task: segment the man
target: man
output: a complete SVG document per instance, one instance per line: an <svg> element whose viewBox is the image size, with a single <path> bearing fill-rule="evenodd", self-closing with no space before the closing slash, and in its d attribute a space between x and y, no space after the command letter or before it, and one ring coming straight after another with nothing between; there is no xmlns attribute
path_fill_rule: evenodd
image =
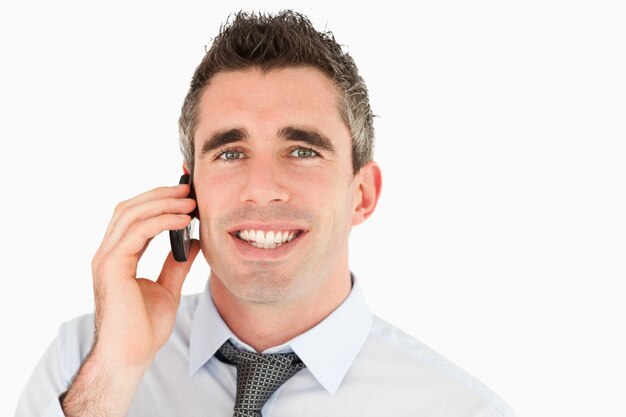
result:
<svg viewBox="0 0 626 417"><path fill-rule="evenodd" d="M95 317L85 316L66 323L31 378L18 404L17 416L296 416L508 416L512 413L492 392L426 347L370 313L348 264L348 237L352 227L365 221L374 211L381 191L381 173L372 158L373 136L372 115L365 86L352 59L341 50L330 33L318 33L304 16L289 11L273 16L239 13L220 33L195 73L179 119L185 173L192 175L196 199L189 198L189 185L158 188L119 204L92 263L96 308ZM156 282L136 277L136 266L151 238L163 231L187 227L196 208L199 218L201 240L192 242L187 262L177 263L170 253ZM212 269L206 293L181 298L182 282L200 249Z"/></svg>

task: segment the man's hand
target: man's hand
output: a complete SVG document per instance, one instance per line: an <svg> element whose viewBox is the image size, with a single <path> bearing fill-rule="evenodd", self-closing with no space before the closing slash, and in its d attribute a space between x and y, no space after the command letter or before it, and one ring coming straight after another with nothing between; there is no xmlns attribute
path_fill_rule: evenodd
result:
<svg viewBox="0 0 626 417"><path fill-rule="evenodd" d="M187 262L181 263L175 261L171 253L167 256L157 282L135 276L138 262L153 237L163 231L181 229L187 226L192 218L187 214L195 208L195 201L186 197L189 193L189 185L183 184L178 186L158 188L121 203L116 208L101 245L92 261L92 269L96 309L95 317L96 331L94 344L91 352L81 367L63 401L63 409L67 416L88 416L93 415L122 416L126 414L138 385L160 347L166 342L172 332L180 299L182 284L199 250L199 242L193 239Z"/></svg>

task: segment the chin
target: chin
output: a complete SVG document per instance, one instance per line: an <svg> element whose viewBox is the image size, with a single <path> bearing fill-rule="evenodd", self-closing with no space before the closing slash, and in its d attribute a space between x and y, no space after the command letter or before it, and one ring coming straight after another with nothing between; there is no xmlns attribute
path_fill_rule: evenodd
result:
<svg viewBox="0 0 626 417"><path fill-rule="evenodd" d="M289 275L282 273L278 274L274 271L253 271L255 272L242 273L227 275L221 281L236 298L247 302L261 304L274 304L283 302L292 299L297 288L299 280L295 275Z"/></svg>

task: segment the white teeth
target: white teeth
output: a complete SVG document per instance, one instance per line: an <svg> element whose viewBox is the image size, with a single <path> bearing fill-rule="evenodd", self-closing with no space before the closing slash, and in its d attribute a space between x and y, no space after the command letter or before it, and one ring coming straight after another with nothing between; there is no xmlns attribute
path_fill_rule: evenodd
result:
<svg viewBox="0 0 626 417"><path fill-rule="evenodd" d="M252 246L259 248L268 249L273 249L279 246L282 246L282 242L281 244L270 243L272 244L255 242L250 242Z"/></svg>
<svg viewBox="0 0 626 417"><path fill-rule="evenodd" d="M242 230L237 233L237 236L241 239L248 242L255 247L267 249L273 249L294 239L296 235L296 232L280 231L266 231L249 229L251 230Z"/></svg>

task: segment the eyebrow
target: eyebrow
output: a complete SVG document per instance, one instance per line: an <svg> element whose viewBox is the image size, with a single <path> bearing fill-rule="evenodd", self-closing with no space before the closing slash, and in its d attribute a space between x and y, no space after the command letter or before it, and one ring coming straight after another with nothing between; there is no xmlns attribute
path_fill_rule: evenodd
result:
<svg viewBox="0 0 626 417"><path fill-rule="evenodd" d="M331 154L335 154L335 150L331 140L325 136L314 130L291 127L286 127L278 130L278 136L290 141L304 142L312 146L325 151Z"/></svg>
<svg viewBox="0 0 626 417"><path fill-rule="evenodd" d="M235 128L217 132L211 136L211 137L204 141L201 151L200 155L203 156L208 154L212 151L221 147L235 142L246 141L249 136L247 130Z"/></svg>
<svg viewBox="0 0 626 417"><path fill-rule="evenodd" d="M278 129L277 136L288 141L301 142L325 151L331 154L335 154L335 149L330 139L314 130L292 127ZM221 131L215 133L209 138L204 141L200 154L201 157L206 155L217 149L229 144L237 142L244 142L248 140L249 136L248 132L244 129L238 128L234 128Z"/></svg>

